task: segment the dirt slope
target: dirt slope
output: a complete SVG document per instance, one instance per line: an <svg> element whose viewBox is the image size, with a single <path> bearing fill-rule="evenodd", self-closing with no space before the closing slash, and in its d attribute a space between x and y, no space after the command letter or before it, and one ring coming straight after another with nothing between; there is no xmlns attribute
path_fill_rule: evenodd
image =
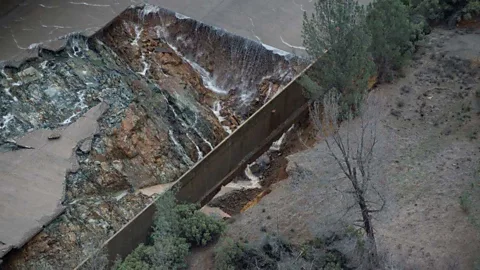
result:
<svg viewBox="0 0 480 270"><path fill-rule="evenodd" d="M384 101L378 111L381 122L378 132L378 143L374 174L382 189L387 194L388 202L386 210L375 218L375 223L380 249L391 254L391 259L408 269L472 269L475 261L480 259L480 234L460 205L459 197L472 187L480 167L480 145L479 141L480 123L479 93L480 89L480 31L464 30L450 31L437 29L428 37L402 78L390 85L382 85L372 91L372 95ZM261 227L266 227L268 231L278 232L295 243L300 243L314 236L339 228L343 207L349 202L338 191L346 182L336 165L328 154L324 143L320 143L312 149L289 156L288 179L277 184L271 193L264 197L260 203L241 214L234 217L235 221L230 225L228 234L234 238L243 238L253 242L262 237ZM355 212L350 212L343 220L355 219Z"/></svg>

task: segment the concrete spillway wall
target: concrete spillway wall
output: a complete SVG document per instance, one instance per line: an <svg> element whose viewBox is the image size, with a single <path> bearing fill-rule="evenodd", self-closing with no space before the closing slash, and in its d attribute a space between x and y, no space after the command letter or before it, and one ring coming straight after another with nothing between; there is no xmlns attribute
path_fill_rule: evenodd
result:
<svg viewBox="0 0 480 270"><path fill-rule="evenodd" d="M259 156L293 124L308 112L308 102L304 95L305 90L298 81L308 68L295 78L273 98L262 107L204 158L188 171L175 183L174 187L178 188L177 199L188 202L204 204L224 185L229 182L251 162ZM145 242L151 230L155 211L155 201L143 210L105 243L103 247L111 262L119 256L123 258L140 244ZM76 269L81 269L89 259L79 265Z"/></svg>

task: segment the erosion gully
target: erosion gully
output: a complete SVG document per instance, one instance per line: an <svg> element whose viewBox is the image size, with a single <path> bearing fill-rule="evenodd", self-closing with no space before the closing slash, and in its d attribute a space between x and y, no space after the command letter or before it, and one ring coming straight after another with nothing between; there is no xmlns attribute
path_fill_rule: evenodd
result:
<svg viewBox="0 0 480 270"><path fill-rule="evenodd" d="M20 249L10 254L5 265L13 268L26 262L41 259L52 263L57 267L70 268L86 257L91 248L111 236L153 199L154 194L144 191L156 186L174 181L209 152L261 106L270 99L305 66L301 60L287 53L263 44L240 37L181 15L150 5L130 7L92 37L70 35L66 47L57 52L41 50L37 58L28 60L18 67L2 67L0 78L0 140L5 151L8 141L36 129L43 128L52 129L73 124L89 109L101 102L107 103L109 108L99 120L100 128L93 137L79 143L74 153L79 165L78 169L65 174L66 189L63 203L66 207L65 212L48 223L43 230ZM245 174L250 181L231 183L231 189L259 188L261 182L248 166Z"/></svg>

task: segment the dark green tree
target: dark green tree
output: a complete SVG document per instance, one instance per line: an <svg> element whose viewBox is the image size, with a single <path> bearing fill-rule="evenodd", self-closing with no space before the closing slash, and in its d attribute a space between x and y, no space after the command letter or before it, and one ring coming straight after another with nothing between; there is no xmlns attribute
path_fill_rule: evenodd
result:
<svg viewBox="0 0 480 270"><path fill-rule="evenodd" d="M476 16L480 15L480 0L404 0L409 4L410 8L414 14L420 14L426 17L429 21L437 23L446 23L453 27L459 20L468 20L472 19Z"/></svg>
<svg viewBox="0 0 480 270"><path fill-rule="evenodd" d="M312 99L320 99L324 93L332 89L338 89L343 95L344 100L348 106L353 105L357 96L362 94L368 88L368 80L372 74L374 66L368 51L371 39L367 32L365 21L365 9L354 0L320 0L315 3L315 9L311 17L304 13L302 33L303 43L309 55L313 58L318 60L313 68L315 74L311 74L314 81L320 86L311 93Z"/></svg>
<svg viewBox="0 0 480 270"><path fill-rule="evenodd" d="M392 80L396 72L400 70L411 56L414 48L412 40L413 25L410 21L408 7L403 4L401 0L376 0L368 6L367 25L372 38L370 50L376 65L378 78L380 82L388 82Z"/></svg>

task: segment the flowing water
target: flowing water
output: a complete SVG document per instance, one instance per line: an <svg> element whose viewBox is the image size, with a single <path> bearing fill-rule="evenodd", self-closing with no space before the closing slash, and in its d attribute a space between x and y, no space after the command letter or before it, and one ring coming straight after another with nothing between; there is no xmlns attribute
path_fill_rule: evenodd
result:
<svg viewBox="0 0 480 270"><path fill-rule="evenodd" d="M283 51L237 36L182 15L149 5L131 7L90 38L69 34L66 47L58 51L41 50L38 58L29 60L18 67L5 67L0 72L0 145L5 141L17 138L35 129L57 129L74 124L91 108L101 102L108 104L108 108L99 121L99 130L89 142L92 146L86 150L79 146L75 150L79 169L66 175L65 203L69 208L59 221L67 229L61 232L47 225L45 239L70 253L70 260L60 260L63 254L47 251L53 260L72 267L82 256L77 243L88 241L90 235L82 230L105 236L111 235L152 199L135 191L144 190L159 184L171 183L204 157L293 78L303 65L301 60ZM230 184L236 188L259 188L260 181L247 166L245 173L250 182ZM37 256L27 253L43 242L30 242L23 259ZM78 235L73 242L62 236L67 233Z"/></svg>

